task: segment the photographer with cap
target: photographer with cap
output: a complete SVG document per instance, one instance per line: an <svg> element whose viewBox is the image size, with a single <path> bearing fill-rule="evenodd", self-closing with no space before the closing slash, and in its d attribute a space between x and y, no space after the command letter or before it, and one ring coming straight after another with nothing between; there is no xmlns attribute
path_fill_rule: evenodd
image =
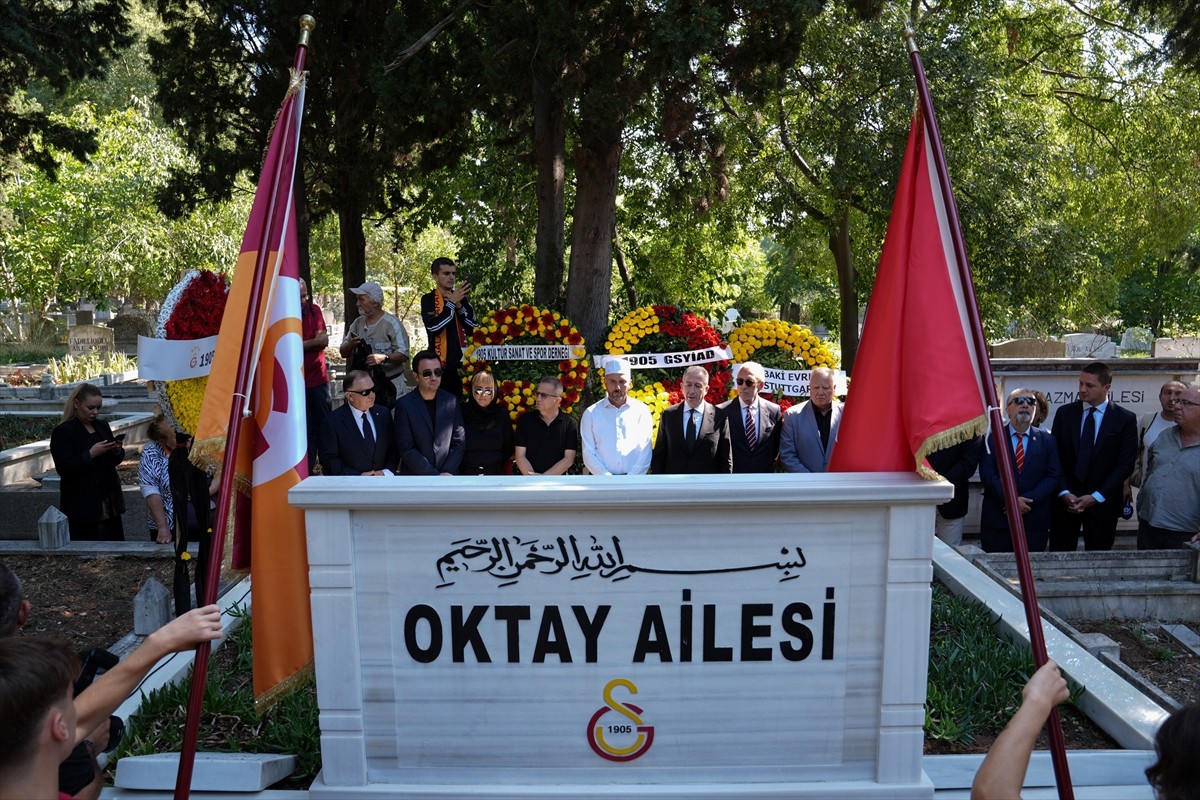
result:
<svg viewBox="0 0 1200 800"><path fill-rule="evenodd" d="M405 368L409 359L409 337L399 318L383 310L383 290L377 282L367 282L351 290L356 297L356 305L361 315L352 322L339 348L341 355L347 359L347 370L361 369L372 375L377 402L389 408L394 406L395 398L406 393Z"/></svg>

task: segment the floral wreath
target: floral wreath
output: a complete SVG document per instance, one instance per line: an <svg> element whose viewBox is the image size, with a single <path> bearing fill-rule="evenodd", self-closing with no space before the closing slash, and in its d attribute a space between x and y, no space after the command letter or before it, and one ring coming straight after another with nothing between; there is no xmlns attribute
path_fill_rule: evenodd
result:
<svg viewBox="0 0 1200 800"><path fill-rule="evenodd" d="M162 306L155 331L155 337L170 340L187 340L202 339L218 334L229 290L228 282L225 276L207 270L199 271L193 270L186 273L182 280L172 288ZM162 411L177 429L192 434L196 433L208 376L181 380L156 382L156 391Z"/></svg>
<svg viewBox="0 0 1200 800"><path fill-rule="evenodd" d="M495 378L499 395L496 399L505 403L513 420L534 406L534 396L538 382L543 376L556 372L563 385L563 411L571 415L585 385L588 367L584 337L561 313L526 305L489 312L473 331L471 341L463 355L461 368L464 380L464 393L475 373L485 370L491 371ZM555 362L549 361L519 360L490 362L472 355L481 345L518 345L570 345L572 357Z"/></svg>
<svg viewBox="0 0 1200 800"><path fill-rule="evenodd" d="M659 353L698 350L710 347L724 347L720 334L706 319L691 312L683 311L672 305L652 305L634 309L612 326L606 338L604 347L606 354L619 356L635 353ZM632 371L631 388L627 394L649 405L656 433L661 412L671 405L682 401L681 379L686 366L661 369L637 369ZM724 402L729 383L728 360L700 364L710 373L706 399L713 404ZM604 371L598 368L597 374L602 380Z"/></svg>
<svg viewBox="0 0 1200 800"><path fill-rule="evenodd" d="M775 319L768 319L744 323L735 328L729 336L729 344L737 364L753 360L767 368L789 370L809 370L819 367L833 368L836 364L836 357L819 338L804 326ZM786 394L777 398L768 392L764 392L760 395L779 404L784 412L798 400ZM735 395L731 388L730 397Z"/></svg>

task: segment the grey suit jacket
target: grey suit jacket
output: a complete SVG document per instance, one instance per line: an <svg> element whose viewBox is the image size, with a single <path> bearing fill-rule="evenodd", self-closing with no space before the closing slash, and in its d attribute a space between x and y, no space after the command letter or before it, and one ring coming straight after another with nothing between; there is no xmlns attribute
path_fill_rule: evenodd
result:
<svg viewBox="0 0 1200 800"><path fill-rule="evenodd" d="M789 408L784 416L780 450L780 460L786 472L807 473L826 473L834 448L844 405L834 398L832 405L828 448L823 447L811 401Z"/></svg>

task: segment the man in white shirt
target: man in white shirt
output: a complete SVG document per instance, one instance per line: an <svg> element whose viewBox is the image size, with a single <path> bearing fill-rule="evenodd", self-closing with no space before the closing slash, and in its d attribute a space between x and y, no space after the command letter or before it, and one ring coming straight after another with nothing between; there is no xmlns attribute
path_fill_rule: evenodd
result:
<svg viewBox="0 0 1200 800"><path fill-rule="evenodd" d="M641 401L628 397L631 375L630 365L624 359L610 358L604 363L606 397L584 410L580 424L584 465L593 475L646 474L649 470L652 454L651 441L653 425L649 408Z"/></svg>

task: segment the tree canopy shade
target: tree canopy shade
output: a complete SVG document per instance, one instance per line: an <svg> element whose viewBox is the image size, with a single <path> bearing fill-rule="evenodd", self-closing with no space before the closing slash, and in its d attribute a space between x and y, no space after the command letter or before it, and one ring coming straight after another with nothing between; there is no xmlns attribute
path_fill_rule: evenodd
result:
<svg viewBox="0 0 1200 800"><path fill-rule="evenodd" d="M126 0L0 0L0 180L11 172L11 159L25 160L54 177L58 163L55 153L68 153L81 160L97 148L94 132L74 126L66 119L52 117L45 108L25 94L32 84L42 82L55 92L64 92L73 80L102 76L105 65L115 50L129 42Z"/></svg>
<svg viewBox="0 0 1200 800"><path fill-rule="evenodd" d="M1159 16L1166 24L1168 28L1164 43L1173 57L1193 70L1200 71L1200 0L1131 0L1130 4L1135 12L1147 11Z"/></svg>

